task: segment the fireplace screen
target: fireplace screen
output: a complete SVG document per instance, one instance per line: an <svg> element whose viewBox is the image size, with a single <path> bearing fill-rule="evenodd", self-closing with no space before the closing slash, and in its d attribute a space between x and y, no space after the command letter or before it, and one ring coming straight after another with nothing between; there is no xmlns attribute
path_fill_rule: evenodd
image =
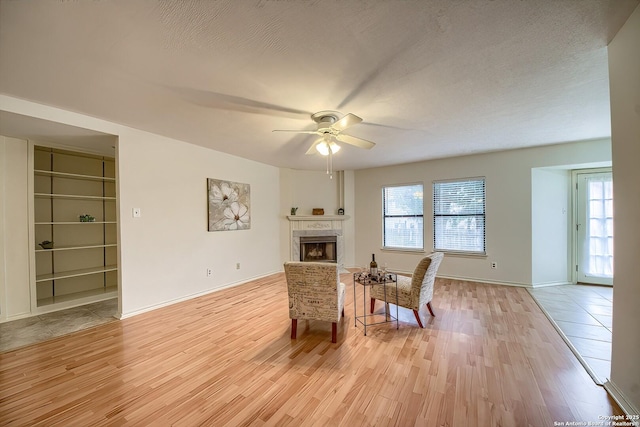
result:
<svg viewBox="0 0 640 427"><path fill-rule="evenodd" d="M337 262L337 252L336 248L337 244L337 240L336 236L300 236L300 261L329 262Z"/></svg>

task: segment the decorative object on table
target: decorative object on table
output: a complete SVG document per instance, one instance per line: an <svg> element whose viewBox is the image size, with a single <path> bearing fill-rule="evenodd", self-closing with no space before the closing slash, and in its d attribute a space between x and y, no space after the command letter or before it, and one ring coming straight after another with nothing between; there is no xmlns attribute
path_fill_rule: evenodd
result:
<svg viewBox="0 0 640 427"><path fill-rule="evenodd" d="M391 273L380 273L379 271L377 275L372 275L367 271L363 271L365 272L355 273L355 277L358 281L358 282L363 284L387 282L394 279Z"/></svg>
<svg viewBox="0 0 640 427"><path fill-rule="evenodd" d="M52 249L53 247L53 242L48 240L46 240L38 244L44 249Z"/></svg>
<svg viewBox="0 0 640 427"><path fill-rule="evenodd" d="M324 215L324 209L322 208L313 208L312 211L312 215Z"/></svg>
<svg viewBox="0 0 640 427"><path fill-rule="evenodd" d="M444 256L442 252L435 252L423 258L416 267L412 276L408 277L399 275L397 283L398 293L398 304L403 307L412 309L419 326L424 328L418 312L421 306L426 305L431 315L435 317L430 303L433 297L434 283L438 268ZM385 300L384 289L381 285L373 285L370 290L371 302L371 312L373 313L376 299Z"/></svg>
<svg viewBox="0 0 640 427"><path fill-rule="evenodd" d="M94 217L89 214L81 214L83 215L79 215L79 221L82 222L95 222L95 217Z"/></svg>
<svg viewBox="0 0 640 427"><path fill-rule="evenodd" d="M332 322L332 343L337 342L337 324L344 315L344 308L346 285L340 282L338 263L292 261L284 263L284 268L287 282L289 302L289 316L292 320L291 327L291 339L297 339L297 319L303 319Z"/></svg>
<svg viewBox="0 0 640 427"><path fill-rule="evenodd" d="M291 210L291 215L293 215L291 216L296 215L298 208L299 207L292 207Z"/></svg>
<svg viewBox="0 0 640 427"><path fill-rule="evenodd" d="M344 210L343 208L339 208L338 211L338 215L344 215Z"/></svg>
<svg viewBox="0 0 640 427"><path fill-rule="evenodd" d="M208 231L218 231L250 229L250 185L236 182L207 178L208 202Z"/></svg>

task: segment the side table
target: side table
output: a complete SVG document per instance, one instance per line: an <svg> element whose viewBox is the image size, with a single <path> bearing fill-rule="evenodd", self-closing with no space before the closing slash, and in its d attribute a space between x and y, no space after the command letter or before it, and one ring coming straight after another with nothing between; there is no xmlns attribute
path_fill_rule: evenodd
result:
<svg viewBox="0 0 640 427"><path fill-rule="evenodd" d="M386 273L372 276L369 272L353 273L354 307L354 326L357 326L358 322L363 325L365 337L367 332L367 326L371 326L396 321L396 329L399 329L398 313L398 300L397 275L394 273ZM385 302L385 321L374 321L375 314L366 314L367 302L367 293L370 293L370 286L382 286L384 290ZM395 286L395 295L396 317L391 315L389 307L389 302L393 303L393 301L389 301L387 290L388 286ZM363 287L363 315L357 315L356 289L358 285ZM371 322L367 322L367 318L371 318Z"/></svg>

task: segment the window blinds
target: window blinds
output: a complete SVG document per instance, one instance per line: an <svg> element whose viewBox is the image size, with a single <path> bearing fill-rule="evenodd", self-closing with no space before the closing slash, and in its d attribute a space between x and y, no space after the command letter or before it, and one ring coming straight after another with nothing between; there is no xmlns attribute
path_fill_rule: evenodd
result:
<svg viewBox="0 0 640 427"><path fill-rule="evenodd" d="M416 249L424 249L424 244L423 238L424 234L423 230L424 226L423 221L423 184L411 184L413 185L391 186L383 188L383 246L389 248Z"/></svg>
<svg viewBox="0 0 640 427"><path fill-rule="evenodd" d="M472 178L466 179L434 182L433 186L434 220L434 250L479 253L485 253L485 178Z"/></svg>

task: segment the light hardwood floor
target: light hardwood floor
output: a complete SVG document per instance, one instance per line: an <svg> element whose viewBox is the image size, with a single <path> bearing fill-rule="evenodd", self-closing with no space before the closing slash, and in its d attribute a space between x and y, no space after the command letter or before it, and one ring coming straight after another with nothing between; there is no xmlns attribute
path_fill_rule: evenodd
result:
<svg viewBox="0 0 640 427"><path fill-rule="evenodd" d="M369 328L365 337L361 327L354 327L352 275L341 275L347 286L346 317L338 328L338 343L332 344L330 323L298 321L298 340L291 340L284 274L275 274L246 284L126 319L0 354L0 426L200 425L227 426L253 425L384 426L553 426L555 421L599 421L599 416L623 414L602 388L595 384L524 288L437 279L433 306L437 318L422 313L425 329L418 328L411 311L401 309L400 330L389 324Z"/></svg>

